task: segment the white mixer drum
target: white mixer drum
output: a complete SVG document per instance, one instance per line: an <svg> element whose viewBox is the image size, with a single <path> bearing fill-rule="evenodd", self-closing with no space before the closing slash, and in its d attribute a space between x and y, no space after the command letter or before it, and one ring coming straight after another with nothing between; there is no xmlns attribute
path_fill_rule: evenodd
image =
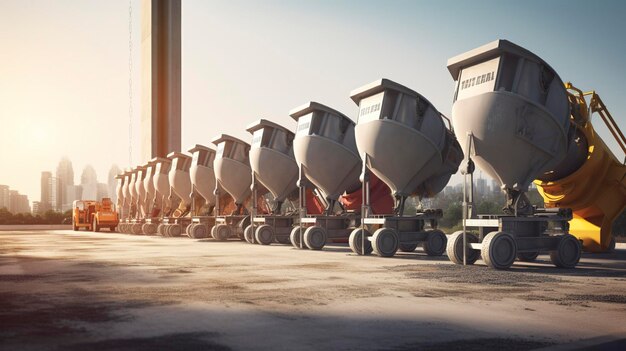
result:
<svg viewBox="0 0 626 351"><path fill-rule="evenodd" d="M558 75L547 63L531 52L506 40L498 40L450 59L447 67L457 84L452 112L453 126L465 153L468 152L468 135L472 134L474 144L470 155L478 167L500 182L504 188L524 192L535 178L555 167L566 155L569 141L570 115L568 100L563 83Z"/></svg>
<svg viewBox="0 0 626 351"><path fill-rule="evenodd" d="M249 156L250 145L239 139L228 135L222 134L211 141L217 148L214 164L215 175L217 183L233 197L235 203L239 205L245 204L243 203L251 194L250 188L252 179Z"/></svg>
<svg viewBox="0 0 626 351"><path fill-rule="evenodd" d="M342 193L356 191L360 186L359 176L361 171L361 160L356 147L354 129L356 124L343 114L324 105L315 102L311 102L291 111L289 115L298 122L296 134L294 140L294 154L297 163L302 165L305 176L318 188L332 200L337 200Z"/></svg>
<svg viewBox="0 0 626 351"><path fill-rule="evenodd" d="M294 133L280 125L264 119L262 119L248 126L247 131L253 135L253 139L250 150L250 164L252 169L255 173L258 181L271 192L275 200L281 202L297 190L298 168L294 157L293 148Z"/></svg>
<svg viewBox="0 0 626 351"><path fill-rule="evenodd" d="M212 149L202 145L197 145L187 151L192 154L192 160L190 170L190 177L192 185L194 185L196 190L205 200L207 205L211 206L215 205L215 197L214 192L216 184L215 172L213 168L216 152Z"/></svg>
<svg viewBox="0 0 626 351"><path fill-rule="evenodd" d="M156 191L157 203L160 203L163 209L167 208L170 204L168 198L170 194L169 171L171 167L171 160L164 158L160 157L156 157L150 161L155 162L155 173L153 177L153 184Z"/></svg>
<svg viewBox="0 0 626 351"><path fill-rule="evenodd" d="M395 195L406 197L415 194L422 196L433 196L445 186L451 175L455 173L462 158L462 152L452 133L446 128L441 113L424 97L411 89L386 79L382 79L352 91L350 96L359 106L359 115L356 130L356 142L360 154L368 154L368 166L374 174L386 183ZM448 157L451 152L453 157Z"/></svg>
<svg viewBox="0 0 626 351"><path fill-rule="evenodd" d="M191 203L191 182L189 172L191 161L191 156L178 152L173 152L168 154L168 158L172 160L172 163L168 175L170 185L173 191L181 200L182 204L188 207Z"/></svg>

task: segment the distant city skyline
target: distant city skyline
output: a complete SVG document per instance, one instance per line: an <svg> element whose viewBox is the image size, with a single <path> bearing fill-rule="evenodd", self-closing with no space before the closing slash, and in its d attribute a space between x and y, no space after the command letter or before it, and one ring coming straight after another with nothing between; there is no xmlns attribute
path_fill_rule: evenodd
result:
<svg viewBox="0 0 626 351"><path fill-rule="evenodd" d="M104 197L111 197L115 203L116 197L114 180L111 176L112 173L118 173L121 169L115 164L110 167L108 174L106 178L106 183L98 182L97 173L92 165L85 165L82 171L79 184L75 184L75 179L72 161L67 157L62 157L56 169L55 175L50 171L42 171L40 181L40 192L39 201L33 201L33 212L41 214L49 210L64 212L72 208L73 201L78 200L98 200Z"/></svg>
<svg viewBox="0 0 626 351"><path fill-rule="evenodd" d="M19 190L13 189L8 185L0 184L0 209L3 208L7 209L11 213L31 213L31 207L30 202L27 195L23 194L20 194Z"/></svg>

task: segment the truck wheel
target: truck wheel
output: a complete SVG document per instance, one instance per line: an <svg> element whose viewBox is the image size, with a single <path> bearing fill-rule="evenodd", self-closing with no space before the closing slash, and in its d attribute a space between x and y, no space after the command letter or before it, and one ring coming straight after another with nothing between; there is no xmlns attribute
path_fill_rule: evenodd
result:
<svg viewBox="0 0 626 351"><path fill-rule="evenodd" d="M463 241L463 231L457 231L450 236L447 242L446 249L447 254L450 261L456 264L463 264L463 256L464 252ZM467 245L465 253L466 253L466 263L469 265L473 265L480 256L480 250L471 249L469 245L471 243L478 243L479 241L478 237L471 233L467 233L466 236Z"/></svg>
<svg viewBox="0 0 626 351"><path fill-rule="evenodd" d="M229 237L231 237L232 231L231 227L225 224L220 224L215 227L214 228L212 235L213 233L213 238L218 241L224 241L228 240Z"/></svg>
<svg viewBox="0 0 626 351"><path fill-rule="evenodd" d="M382 257L390 257L394 256L398 249L399 241L397 233L394 229L390 228L383 228L376 229L372 238L372 244L373 252Z"/></svg>
<svg viewBox="0 0 626 351"><path fill-rule="evenodd" d="M373 250L371 242L369 239L370 235L369 230L360 228L355 228L351 233L349 237L349 246L353 252L359 255L369 255ZM365 250L363 250L363 232L365 232Z"/></svg>
<svg viewBox="0 0 626 351"><path fill-rule="evenodd" d="M254 231L252 225L249 225L245 228L244 233L244 237L247 242L251 244L255 244Z"/></svg>
<svg viewBox="0 0 626 351"><path fill-rule="evenodd" d="M447 238L445 234L440 230L435 229L429 232L426 239L422 244L422 248L428 256L441 256L446 250L447 242Z"/></svg>
<svg viewBox="0 0 626 351"><path fill-rule="evenodd" d="M109 227L110 232L115 232L116 228L115 226L110 226L112 227Z"/></svg>
<svg viewBox="0 0 626 351"><path fill-rule="evenodd" d="M181 225L179 224L176 224L169 226L167 230L167 235L171 237L177 237L181 236L183 230Z"/></svg>
<svg viewBox="0 0 626 351"><path fill-rule="evenodd" d="M550 257L553 264L557 267L562 268L566 268L570 269L575 267L578 263L581 257L581 244L577 238L570 234L563 234L558 244L556 250L550 252Z"/></svg>
<svg viewBox="0 0 626 351"><path fill-rule="evenodd" d="M314 250L321 250L325 245L327 238L327 234L325 229L319 226L311 226L306 229L303 237L304 243L309 249Z"/></svg>
<svg viewBox="0 0 626 351"><path fill-rule="evenodd" d="M255 233L255 237L256 241L262 245L270 245L274 240L275 235L273 227L269 225L265 224L262 225L257 227Z"/></svg>
<svg viewBox="0 0 626 351"><path fill-rule="evenodd" d="M300 232L304 233L307 228L308 227L304 227L300 228L298 225L291 230L290 235L290 241L292 245L293 246L298 249L300 249L301 247L300 248L301 243L300 238L301 233ZM309 248L305 245L301 245L304 247L302 247L303 249L307 249Z"/></svg>
<svg viewBox="0 0 626 351"><path fill-rule="evenodd" d="M199 224L194 224L194 226L189 230L190 232L191 238L198 239L207 238L208 236L208 227L207 225L198 223Z"/></svg>
<svg viewBox="0 0 626 351"><path fill-rule="evenodd" d="M517 244L514 237L510 234L505 232L498 231L489 233L482 241L483 247L482 245L481 255L484 262L490 267L496 269L509 269L514 262L517 255Z"/></svg>
<svg viewBox="0 0 626 351"><path fill-rule="evenodd" d="M99 232L100 230L99 225L98 227L97 219L94 219L92 225L92 230L95 232Z"/></svg>

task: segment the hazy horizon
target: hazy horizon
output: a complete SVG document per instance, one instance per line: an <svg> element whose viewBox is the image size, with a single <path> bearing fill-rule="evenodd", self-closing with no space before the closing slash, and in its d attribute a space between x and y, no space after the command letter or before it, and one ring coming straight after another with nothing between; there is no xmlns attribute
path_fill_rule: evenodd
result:
<svg viewBox="0 0 626 351"><path fill-rule="evenodd" d="M394 1L388 2L366 1L216 1L182 0L182 150L194 144L209 145L212 138L223 131L249 141L245 126L262 117L295 129L295 123L288 115L289 110L311 100L322 102L354 118L358 108L349 98L349 91L383 77L391 79L423 94L444 114L450 115L454 83L445 66L448 58L497 39L508 39L534 52L548 62L565 81L570 81L583 90L597 90L619 124L625 126L626 108L621 100L624 93L626 43L620 36L626 29L622 19L626 11L626 2L596 2L592 8L584 1L516 2L484 1ZM100 182L104 182L112 163L124 168L129 167L128 64L128 1L34 1L0 0L0 122L0 164L4 165L0 183L27 195L30 201L39 201L41 171L55 172L58 163L64 155L72 161L76 180L88 163L96 169ZM140 164L139 129L141 90L140 61L140 0L133 0L133 103L132 132L133 165ZM606 130L596 123L601 135L620 159L622 154Z"/></svg>

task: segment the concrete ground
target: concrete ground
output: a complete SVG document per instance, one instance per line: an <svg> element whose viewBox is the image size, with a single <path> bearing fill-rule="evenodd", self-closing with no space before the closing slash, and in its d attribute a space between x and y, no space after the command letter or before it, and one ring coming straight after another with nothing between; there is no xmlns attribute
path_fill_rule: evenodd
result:
<svg viewBox="0 0 626 351"><path fill-rule="evenodd" d="M554 269L547 255L541 255L537 264L517 264L509 271L490 270L480 261L474 266L464 267L451 264L446 257L430 258L420 251L400 254L394 258L364 257L353 255L347 245L333 245L322 251L299 250L283 245L259 246L237 241L223 242L104 233L61 231L0 232L0 350L51 350L333 350L529 350L543 347L565 349L626 349L626 244L620 244L614 254L585 255L577 270Z"/></svg>

